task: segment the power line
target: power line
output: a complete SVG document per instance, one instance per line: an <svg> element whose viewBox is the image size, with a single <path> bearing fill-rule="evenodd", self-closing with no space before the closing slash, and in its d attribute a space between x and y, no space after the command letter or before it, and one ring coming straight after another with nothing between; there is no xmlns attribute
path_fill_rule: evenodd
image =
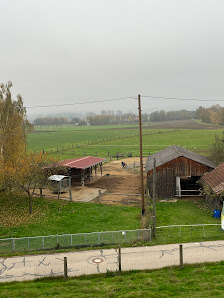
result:
<svg viewBox="0 0 224 298"><path fill-rule="evenodd" d="M170 97L157 96L147 95L142 95L140 96L145 98L149 97L147 98L158 99L171 99L183 101L205 101L210 102L214 101L219 102L223 102L224 100L224 99L222 100L215 100L207 99L191 98L186 98Z"/></svg>
<svg viewBox="0 0 224 298"><path fill-rule="evenodd" d="M77 105L81 105L97 103L108 102L113 101L117 101L127 99L136 99L136 97L134 96L128 96L130 97L125 97L109 99L93 101L79 102L73 103L57 104L48 105L34 106L30 106L26 107L27 109L32 108L40 108L53 107L70 106Z"/></svg>

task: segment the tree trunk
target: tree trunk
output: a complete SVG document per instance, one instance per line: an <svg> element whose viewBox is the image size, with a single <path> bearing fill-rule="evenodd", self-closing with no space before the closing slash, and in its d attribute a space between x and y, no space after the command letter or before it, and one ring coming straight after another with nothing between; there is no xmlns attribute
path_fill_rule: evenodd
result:
<svg viewBox="0 0 224 298"><path fill-rule="evenodd" d="M28 195L29 201L29 213L31 216L32 212L32 197L29 191Z"/></svg>

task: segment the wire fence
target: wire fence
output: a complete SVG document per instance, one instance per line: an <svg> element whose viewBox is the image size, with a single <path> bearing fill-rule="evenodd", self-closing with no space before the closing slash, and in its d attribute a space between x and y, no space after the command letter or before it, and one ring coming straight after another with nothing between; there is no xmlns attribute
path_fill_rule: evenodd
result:
<svg viewBox="0 0 224 298"><path fill-rule="evenodd" d="M196 242L181 244L172 244L152 246L133 247L123 248L104 249L80 251L66 253L41 255L29 255L10 258L0 258L0 282L29 280L43 277L64 276L64 278L82 275L105 273L109 276L117 272L133 270L157 269L167 267L178 266L183 269L186 264L195 264L213 262L219 262L224 260L224 241L209 241L205 242Z"/></svg>
<svg viewBox="0 0 224 298"><path fill-rule="evenodd" d="M141 241L144 242L150 242L152 238L151 228L147 229L126 230L114 231L109 231L85 233L55 235L31 237L11 238L0 239L0 254L15 252L25 252L67 248L74 247L83 247L100 246L113 244L132 243ZM167 243L210 240L224 240L224 232L221 228L221 224L195 224L193 225L173 225L156 227L156 239L157 243Z"/></svg>
<svg viewBox="0 0 224 298"><path fill-rule="evenodd" d="M0 239L0 253L20 252L24 252L54 249L76 247L86 247L104 245L124 243L133 243L137 241L151 241L151 229L137 229L135 230L109 231L99 232L86 233L68 234L58 235L40 236L32 237L12 238Z"/></svg>
<svg viewBox="0 0 224 298"><path fill-rule="evenodd" d="M216 240L220 239L224 239L224 232L221 228L221 224L195 224L191 225L173 225L156 227L156 237L157 241L166 242L178 242L185 241L183 242L192 241L199 241L207 239Z"/></svg>

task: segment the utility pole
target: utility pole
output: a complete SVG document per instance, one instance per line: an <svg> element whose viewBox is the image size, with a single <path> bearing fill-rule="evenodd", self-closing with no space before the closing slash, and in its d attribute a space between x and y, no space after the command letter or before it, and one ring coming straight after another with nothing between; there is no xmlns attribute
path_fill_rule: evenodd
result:
<svg viewBox="0 0 224 298"><path fill-rule="evenodd" d="M156 159L154 158L153 174L153 238L156 238L156 221L155 206L156 189Z"/></svg>
<svg viewBox="0 0 224 298"><path fill-rule="evenodd" d="M142 128L141 111L141 98L139 94L138 96L138 100L139 118L139 129L140 147L140 166L141 184L141 200L142 214L143 216L145 211L144 196L144 188L143 171L143 165L142 148Z"/></svg>

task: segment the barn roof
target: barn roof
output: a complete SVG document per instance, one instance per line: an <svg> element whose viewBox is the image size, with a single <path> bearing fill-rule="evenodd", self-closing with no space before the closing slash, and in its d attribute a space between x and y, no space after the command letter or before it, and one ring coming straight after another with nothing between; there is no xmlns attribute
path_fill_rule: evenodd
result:
<svg viewBox="0 0 224 298"><path fill-rule="evenodd" d="M215 168L215 166L210 160L205 157L176 145L173 145L148 157L146 165L146 172L147 172L153 169L154 159L155 157L156 161L156 167L160 166L175 159L179 157L184 157L186 158L194 161L212 168Z"/></svg>
<svg viewBox="0 0 224 298"><path fill-rule="evenodd" d="M222 164L218 166L213 170L210 172L204 174L200 180L201 183L204 184L208 185L213 191L214 193L219 194L224 191L224 163L222 163Z"/></svg>
<svg viewBox="0 0 224 298"><path fill-rule="evenodd" d="M86 157L78 158L61 161L60 164L61 166L73 168L82 169L86 169L92 166L94 166L100 163L101 163L107 159L94 157L88 156Z"/></svg>

